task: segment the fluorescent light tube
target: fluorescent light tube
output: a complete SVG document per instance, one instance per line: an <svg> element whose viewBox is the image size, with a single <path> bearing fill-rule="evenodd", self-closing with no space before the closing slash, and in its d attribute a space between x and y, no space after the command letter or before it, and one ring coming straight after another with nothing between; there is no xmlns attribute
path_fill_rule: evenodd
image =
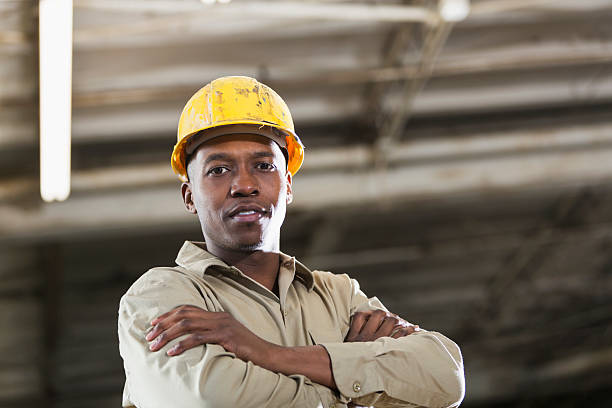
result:
<svg viewBox="0 0 612 408"><path fill-rule="evenodd" d="M61 201L65 200L70 192L70 156L71 134L72 46L73 20L73 0L39 0L39 60L40 130L40 188L42 199L48 202L56 200Z"/></svg>
<svg viewBox="0 0 612 408"><path fill-rule="evenodd" d="M445 20L449 22L456 22L464 20L468 15L470 11L470 4L469 0L441 0L439 4L439 10L441 17Z"/></svg>

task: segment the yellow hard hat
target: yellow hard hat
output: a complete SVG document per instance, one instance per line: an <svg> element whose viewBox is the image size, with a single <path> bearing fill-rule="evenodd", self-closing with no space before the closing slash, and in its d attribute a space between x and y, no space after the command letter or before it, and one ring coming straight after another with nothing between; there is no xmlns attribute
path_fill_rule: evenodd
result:
<svg viewBox="0 0 612 408"><path fill-rule="evenodd" d="M252 78L243 76L229 76L219 78L209 83L195 93L185 105L179 120L176 145L174 147L171 159L172 168L182 181L187 181L186 158L203 142L212 138L226 134L240 132L260 134L274 140L286 149L288 170L294 176L301 166L304 156L304 147L294 130L294 126L290 112L286 104L274 90Z"/></svg>

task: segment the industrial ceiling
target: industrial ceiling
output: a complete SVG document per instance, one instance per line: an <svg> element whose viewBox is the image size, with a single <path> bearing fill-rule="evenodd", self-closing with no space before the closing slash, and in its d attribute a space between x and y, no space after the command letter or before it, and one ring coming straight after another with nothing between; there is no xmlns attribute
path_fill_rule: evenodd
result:
<svg viewBox="0 0 612 408"><path fill-rule="evenodd" d="M0 0L0 328L0 406L106 407L120 404L123 373L116 342L117 301L133 280L154 265L171 264L183 239L201 239L197 220L185 212L169 162L179 114L187 99L208 81L222 75L250 75L273 87L287 102L306 150L304 166L294 181L295 198L284 226L282 249L315 268L353 275L369 295L376 295L394 312L455 339L464 350L467 384L466 407L606 406L612 402L612 81L612 1L473 0L467 19L454 23L440 18L437 1L246 1L206 4L198 0L74 0L72 127L72 193L65 202L44 203L39 195L37 0Z"/></svg>

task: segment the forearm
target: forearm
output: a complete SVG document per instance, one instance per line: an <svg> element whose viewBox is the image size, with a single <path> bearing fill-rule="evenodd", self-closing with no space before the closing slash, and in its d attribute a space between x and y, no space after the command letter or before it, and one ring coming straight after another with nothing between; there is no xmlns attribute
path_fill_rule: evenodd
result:
<svg viewBox="0 0 612 408"><path fill-rule="evenodd" d="M127 370L126 374L132 399L136 406L144 408L213 406L218 407L299 407L324 405L328 406L335 397L322 386L310 383L305 377L293 376L289 377L237 359L216 345L209 345L198 349L190 350L178 358L162 357L153 361L142 357L125 357Z"/></svg>
<svg viewBox="0 0 612 408"><path fill-rule="evenodd" d="M312 381L335 390L336 386L333 376L331 362L329 355L325 348L321 346L284 347L271 344L267 353L255 355L250 359L253 363L271 371L287 375L292 375L296 374L306 376Z"/></svg>
<svg viewBox="0 0 612 408"><path fill-rule="evenodd" d="M465 388L462 356L459 347L449 339L439 333L416 329L412 334L397 338L391 338L387 335L365 343L321 343L327 350L331 360L334 378L339 393L360 405L383 407L457 407L463 399ZM354 316L363 311L375 316L377 310L387 311L378 298L369 298L360 290L357 281L351 279L352 294L348 316ZM352 320L351 327L356 323Z"/></svg>
<svg viewBox="0 0 612 408"><path fill-rule="evenodd" d="M239 358L233 353L216 344L207 344L192 348L178 355L171 356L166 353L188 335L171 340L157 351L152 351L145 335L150 332L150 322L162 311L171 309L173 305L159 305L150 299L173 299L171 288L164 286L164 297L159 296L159 291L152 285L143 290L125 295L120 302L118 327L119 347L126 371L126 386L125 401L141 408L217 406L222 407L290 407L331 406L336 400L336 396L329 388L313 382L307 377L298 375L288 376L256 365ZM193 300L187 299L176 303L197 303ZM175 298L183 294L181 289ZM192 288L187 281L186 288Z"/></svg>
<svg viewBox="0 0 612 408"><path fill-rule="evenodd" d="M212 344L191 349L178 356L170 357L165 353L176 341L171 342L158 352L151 352L143 337L145 324L137 321L121 319L119 325L120 350L125 364L130 399L136 406L144 408L211 406L262 407L294 407L317 406L322 403L325 408L335 401L332 391L322 385L314 384L303 376L288 376L240 359L220 346Z"/></svg>
<svg viewBox="0 0 612 408"><path fill-rule="evenodd" d="M463 396L464 389L463 366L461 355L457 346L451 341L438 333L423 331L398 339L382 338L374 342L356 343L323 343L330 356L334 378L341 394L359 403L366 396L370 405L443 407L458 406ZM375 399L394 400L387 404ZM379 395L372 401L370 396Z"/></svg>

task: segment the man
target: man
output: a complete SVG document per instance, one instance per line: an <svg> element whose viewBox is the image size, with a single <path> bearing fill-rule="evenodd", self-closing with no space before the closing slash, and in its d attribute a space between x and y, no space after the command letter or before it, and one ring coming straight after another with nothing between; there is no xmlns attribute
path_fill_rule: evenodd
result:
<svg viewBox="0 0 612 408"><path fill-rule="evenodd" d="M172 167L182 180L181 193L187 211L198 216L205 242L186 242L178 254L176 267L153 268L138 279L121 299L119 311L119 338L126 376L123 407L338 407L359 405L447 407L459 405L464 395L463 364L458 346L441 334L423 330L388 312L376 298L368 299L349 276L310 270L293 258L280 252L280 231L288 205L293 200L292 179L303 161L303 147L297 135L287 106L273 90L249 77L223 77L209 83L189 100L179 120L178 140L172 156Z"/></svg>

